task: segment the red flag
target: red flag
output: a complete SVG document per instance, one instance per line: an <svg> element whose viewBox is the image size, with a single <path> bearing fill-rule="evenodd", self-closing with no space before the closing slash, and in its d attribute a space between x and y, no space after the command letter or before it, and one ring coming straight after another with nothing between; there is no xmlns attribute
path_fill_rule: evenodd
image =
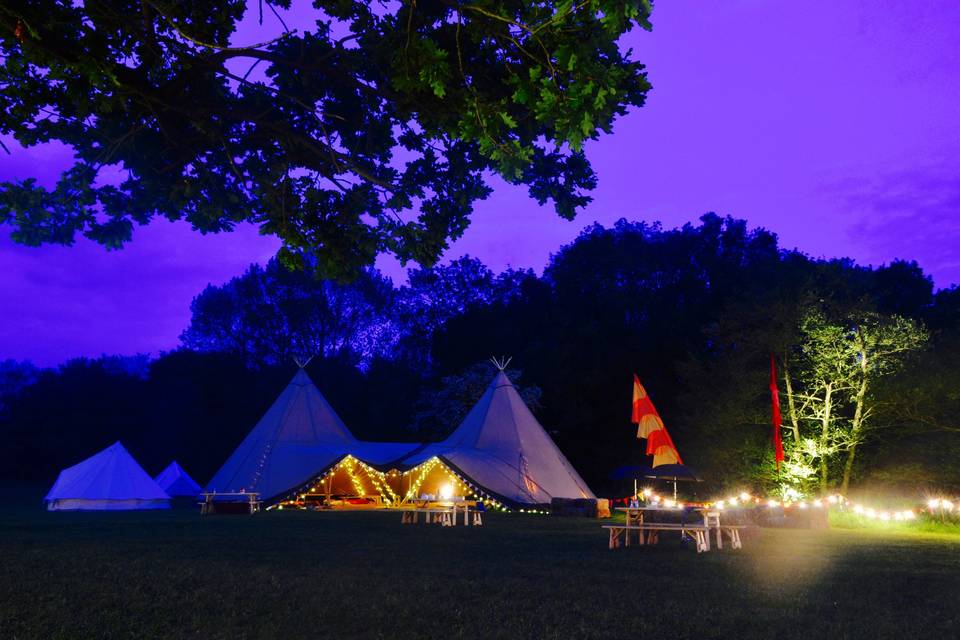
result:
<svg viewBox="0 0 960 640"><path fill-rule="evenodd" d="M781 462L785 460L781 434L782 418L780 409L779 394L777 382L777 376L774 356L771 352L770 359L770 379L769 386L771 394L772 408L773 439L776 467L779 472Z"/></svg>

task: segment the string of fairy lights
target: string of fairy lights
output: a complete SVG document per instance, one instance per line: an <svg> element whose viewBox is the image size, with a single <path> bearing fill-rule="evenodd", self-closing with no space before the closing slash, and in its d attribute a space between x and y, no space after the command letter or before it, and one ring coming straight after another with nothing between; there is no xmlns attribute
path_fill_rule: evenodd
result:
<svg viewBox="0 0 960 640"><path fill-rule="evenodd" d="M325 487L335 474L343 471L350 481L354 495L363 497L371 494L364 482L368 481L373 493L379 496L385 506L400 506L424 496L420 492L428 478L435 472L443 473L444 481L438 494L429 497L438 500L450 500L457 496L481 502L485 508L505 512L513 511L532 514L548 514L549 510L541 508L526 508L512 509L500 500L455 471L438 457L434 456L414 467L402 472L395 469L385 472L377 469L351 455L347 455L321 475L299 488L272 508L304 508L310 498L321 498L327 494ZM854 501L840 494L834 494L821 498L805 499L799 496L789 496L784 498L764 497L744 491L704 502L686 502L658 494L650 488L646 488L631 498L644 501L647 505L679 510L689 506L706 506L720 511L747 507L804 511L835 508L856 515L868 520L902 522L917 520L917 509L884 509ZM943 497L933 497L927 500L926 512L944 518L948 515L960 515L960 502ZM407 490L402 491L405 479ZM393 488L395 484L403 495Z"/></svg>
<svg viewBox="0 0 960 640"><path fill-rule="evenodd" d="M379 496L385 506L401 506L412 500L422 497L421 490L432 473L439 472L444 474L444 483L440 488L439 494L433 497L438 500L452 500L456 495L482 503L486 509L507 512L513 510L496 497L453 470L435 455L415 467L402 472L395 469L386 472L380 471L351 455L346 455L343 459L309 482L299 487L278 503L267 509L304 508L309 500L327 495L327 483L332 481L335 474L342 472L349 478L354 495L361 497L372 494L364 484L363 479L368 481L374 493ZM533 508L520 508L517 512L535 514L548 514L549 510ZM393 488L394 483L401 489L402 497ZM402 491L404 480L408 480L406 492Z"/></svg>
<svg viewBox="0 0 960 640"><path fill-rule="evenodd" d="M732 508L755 507L764 507L772 509L797 510L838 508L870 520L902 522L916 520L918 516L916 509L891 510L869 506L851 500L840 494L833 494L823 498L805 499L794 497L784 499L771 497L763 498L747 492L742 492L727 497L694 504L715 508L719 511ZM941 497L934 497L927 500L927 513L943 517L956 512L960 514L960 503ZM660 506L670 509L682 509L688 505L683 502L659 495L649 488L645 488L636 497L643 500L653 506Z"/></svg>
<svg viewBox="0 0 960 640"><path fill-rule="evenodd" d="M264 448L258 461L257 466L254 472L253 477L249 486L251 491L255 489L262 475L268 459L269 459L272 448L272 443L268 442Z"/></svg>

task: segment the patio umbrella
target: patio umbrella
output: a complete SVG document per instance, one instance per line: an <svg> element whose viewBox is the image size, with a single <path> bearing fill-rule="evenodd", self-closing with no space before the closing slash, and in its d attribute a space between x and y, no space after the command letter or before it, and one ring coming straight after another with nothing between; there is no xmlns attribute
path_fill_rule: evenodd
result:
<svg viewBox="0 0 960 640"><path fill-rule="evenodd" d="M610 479L615 480L634 479L634 496L638 495L637 479L644 477L652 477L649 475L653 472L653 468L645 465L624 465L617 468L608 475Z"/></svg>
<svg viewBox="0 0 960 640"><path fill-rule="evenodd" d="M667 464L653 467L648 470L651 472L643 477L672 481L674 490L674 500L677 496L677 481L702 482L702 478L691 468L682 464Z"/></svg>

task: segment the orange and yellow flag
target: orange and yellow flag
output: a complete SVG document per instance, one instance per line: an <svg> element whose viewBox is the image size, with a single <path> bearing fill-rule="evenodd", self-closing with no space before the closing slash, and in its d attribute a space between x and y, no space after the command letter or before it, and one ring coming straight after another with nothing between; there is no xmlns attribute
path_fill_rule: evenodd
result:
<svg viewBox="0 0 960 640"><path fill-rule="evenodd" d="M666 464L683 464L678 452L662 420L636 374L634 374L632 417L632 422L638 425L637 438L647 438L647 447L646 454L654 456L653 463L654 467Z"/></svg>

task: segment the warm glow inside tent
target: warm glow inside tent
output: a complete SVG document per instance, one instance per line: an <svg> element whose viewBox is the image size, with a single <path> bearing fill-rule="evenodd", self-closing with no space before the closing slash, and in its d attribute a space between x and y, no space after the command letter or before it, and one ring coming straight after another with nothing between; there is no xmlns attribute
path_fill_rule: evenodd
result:
<svg viewBox="0 0 960 640"><path fill-rule="evenodd" d="M388 479L391 475L373 467L353 455L347 455L313 479L303 490L290 499L300 505L321 504L333 508L374 508L398 503L398 497Z"/></svg>
<svg viewBox="0 0 960 640"><path fill-rule="evenodd" d="M78 464L62 471L45 499L48 510L117 510L162 509L169 508L169 496L138 464L119 441L109 447Z"/></svg>
<svg viewBox="0 0 960 640"><path fill-rule="evenodd" d="M172 461L163 471L154 478L157 483L170 497L197 497L203 490L187 473L176 461Z"/></svg>
<svg viewBox="0 0 960 640"><path fill-rule="evenodd" d="M398 467L403 465L398 462L374 467L350 454L317 477L305 490L298 494L293 501L304 507L312 503L321 503L329 507L358 508L402 505L411 499L431 496L433 500L440 501L458 498L479 498L480 496L435 457L412 468L401 471ZM420 448L424 445L411 445ZM403 445L409 450L410 445Z"/></svg>

